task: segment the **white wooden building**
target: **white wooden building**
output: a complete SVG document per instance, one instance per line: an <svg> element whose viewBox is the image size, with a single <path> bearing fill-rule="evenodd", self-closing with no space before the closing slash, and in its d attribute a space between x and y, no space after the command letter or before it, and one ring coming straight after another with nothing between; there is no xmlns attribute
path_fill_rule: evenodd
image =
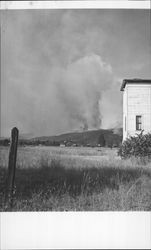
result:
<svg viewBox="0 0 151 250"><path fill-rule="evenodd" d="M145 133L151 132L151 80L147 79L124 79L120 90L123 91L123 140L130 136L134 136L144 130L144 134Z"/></svg>

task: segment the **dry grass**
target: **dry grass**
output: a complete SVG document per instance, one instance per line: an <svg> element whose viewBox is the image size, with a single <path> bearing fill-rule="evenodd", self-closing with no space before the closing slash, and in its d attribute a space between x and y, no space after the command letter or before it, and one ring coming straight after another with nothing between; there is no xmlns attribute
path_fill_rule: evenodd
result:
<svg viewBox="0 0 151 250"><path fill-rule="evenodd" d="M144 165L139 161L135 159L131 159L126 161L121 160L116 155L116 149L84 148L70 148L48 147L20 147L18 151L17 167L16 174L14 202L13 211L94 211L118 211L139 210L143 210L147 211L151 209L151 162ZM1 192L0 190L1 205L0 210L4 211L4 200L5 182L8 159L8 148L0 148L0 169L1 173L0 184Z"/></svg>

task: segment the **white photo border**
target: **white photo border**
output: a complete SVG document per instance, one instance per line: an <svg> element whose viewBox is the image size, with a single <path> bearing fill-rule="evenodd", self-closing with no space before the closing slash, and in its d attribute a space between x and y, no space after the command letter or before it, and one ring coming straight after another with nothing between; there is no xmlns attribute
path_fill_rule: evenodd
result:
<svg viewBox="0 0 151 250"><path fill-rule="evenodd" d="M0 212L0 237L1 241L0 245L1 249L13 250L22 249L101 249L151 249L151 212ZM0 6L0 10L27 9L101 9L150 9L150 1L123 1L119 0L117 1L1 1Z"/></svg>

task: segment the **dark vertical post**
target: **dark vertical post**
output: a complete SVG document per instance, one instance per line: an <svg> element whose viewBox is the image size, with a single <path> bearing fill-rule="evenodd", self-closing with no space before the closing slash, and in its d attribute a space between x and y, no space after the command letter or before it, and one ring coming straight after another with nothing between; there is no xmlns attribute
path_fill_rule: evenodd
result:
<svg viewBox="0 0 151 250"><path fill-rule="evenodd" d="M8 172L6 183L6 190L5 201L6 211L7 209L9 210L12 206L12 202L14 186L15 175L16 163L17 152L18 138L19 131L18 130L15 126L11 131L11 141L9 155Z"/></svg>

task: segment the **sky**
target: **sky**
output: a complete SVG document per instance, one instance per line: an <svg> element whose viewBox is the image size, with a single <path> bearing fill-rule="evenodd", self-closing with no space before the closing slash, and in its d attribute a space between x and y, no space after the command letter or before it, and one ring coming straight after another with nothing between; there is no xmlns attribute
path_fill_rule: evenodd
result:
<svg viewBox="0 0 151 250"><path fill-rule="evenodd" d="M52 135L81 130L105 128L110 128L122 126L122 93L120 89L123 79L128 78L151 78L151 56L150 33L150 21L149 10L111 9L106 10L102 9L81 9L68 10L51 9L47 10L5 10L1 11L1 50L1 136L9 136L12 127L17 126L21 134L28 134L32 136Z"/></svg>

